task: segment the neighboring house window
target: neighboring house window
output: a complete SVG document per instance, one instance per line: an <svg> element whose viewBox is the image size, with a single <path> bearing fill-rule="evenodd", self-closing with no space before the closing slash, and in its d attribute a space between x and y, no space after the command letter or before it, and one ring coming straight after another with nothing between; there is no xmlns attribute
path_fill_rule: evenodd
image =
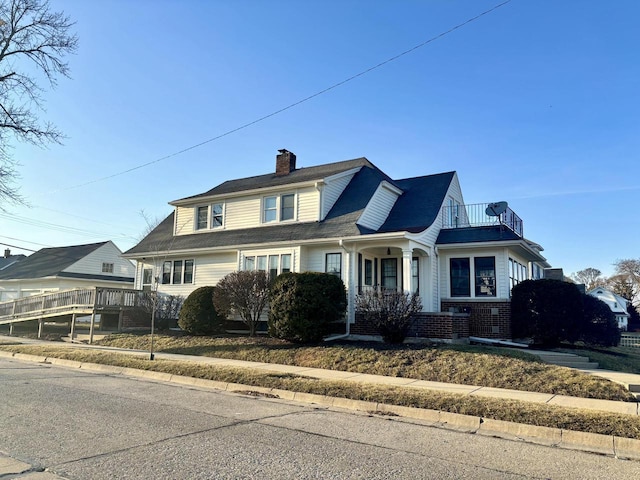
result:
<svg viewBox="0 0 640 480"><path fill-rule="evenodd" d="M248 270L250 271L254 270L255 266L255 257L253 256L247 256L245 257L244 266L244 270Z"/></svg>
<svg viewBox="0 0 640 480"><path fill-rule="evenodd" d="M495 257L476 257L474 260L475 284L475 297L496 296L496 282L495 261Z"/></svg>
<svg viewBox="0 0 640 480"><path fill-rule="evenodd" d="M295 217L295 194L285 194L287 195L264 197L263 202L262 222L265 223L293 220Z"/></svg>
<svg viewBox="0 0 640 480"><path fill-rule="evenodd" d="M224 212L223 214L224 206L222 203L217 203L212 205L212 228L221 228L224 224Z"/></svg>
<svg viewBox="0 0 640 480"><path fill-rule="evenodd" d="M196 230L208 229L208 224L209 206L202 206L197 207L197 211Z"/></svg>
<svg viewBox="0 0 640 480"><path fill-rule="evenodd" d="M450 258L450 279L451 297L470 297L470 265L469 258Z"/></svg>
<svg viewBox="0 0 640 480"><path fill-rule="evenodd" d="M258 256L257 259L257 270L260 271L266 272L267 270L267 256L262 255L264 256Z"/></svg>
<svg viewBox="0 0 640 480"><path fill-rule="evenodd" d="M102 263L102 273L113 273L114 271L114 264L112 263Z"/></svg>
<svg viewBox="0 0 640 480"><path fill-rule="evenodd" d="M284 254L282 255L281 256L280 262L281 268L281 273L287 273L291 271L291 255L289 254Z"/></svg>
<svg viewBox="0 0 640 480"><path fill-rule="evenodd" d="M273 279L278 275L278 271L279 257L278 255L270 255L268 258L269 276L272 280Z"/></svg>
<svg viewBox="0 0 640 480"><path fill-rule="evenodd" d="M384 288L393 289L397 289L397 258L386 258L381 260L381 286Z"/></svg>
<svg viewBox="0 0 640 480"><path fill-rule="evenodd" d="M327 253L325 261L325 272L331 274L335 275L341 279L341 274L342 258L341 253Z"/></svg>
<svg viewBox="0 0 640 480"><path fill-rule="evenodd" d="M413 288L413 292L415 293L419 293L419 258L417 257L412 257L411 271Z"/></svg>
<svg viewBox="0 0 640 480"><path fill-rule="evenodd" d="M191 260L184 260L166 261L163 263L162 274L162 284L180 284L184 283L189 284L193 283L194 277L194 260L190 259Z"/></svg>

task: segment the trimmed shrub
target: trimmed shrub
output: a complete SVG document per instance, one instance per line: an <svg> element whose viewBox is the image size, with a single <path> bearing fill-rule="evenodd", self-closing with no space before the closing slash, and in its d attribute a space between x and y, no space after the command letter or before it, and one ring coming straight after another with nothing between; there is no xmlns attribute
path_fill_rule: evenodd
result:
<svg viewBox="0 0 640 480"><path fill-rule="evenodd" d="M583 295L574 284L552 279L526 280L513 287L511 302L511 317L512 331L514 338L532 338L534 344L549 347L558 345L563 341L574 342L580 338L583 321Z"/></svg>
<svg viewBox="0 0 640 480"><path fill-rule="evenodd" d="M368 288L356 297L356 309L366 320L371 322L383 338L384 342L395 344L403 343L415 315L422 307L420 298L417 293L400 292L395 290L387 289L373 290Z"/></svg>
<svg viewBox="0 0 640 480"><path fill-rule="evenodd" d="M344 316L347 304L345 287L341 279L333 274L306 272L304 273L285 273L278 276L273 282L270 289L270 298L268 328L271 336L299 343L317 343L328 333L329 323L341 320Z"/></svg>
<svg viewBox="0 0 640 480"><path fill-rule="evenodd" d="M584 343L595 346L617 346L620 342L621 334L614 314L606 303L590 295L583 295L584 313L584 322L580 338Z"/></svg>
<svg viewBox="0 0 640 480"><path fill-rule="evenodd" d="M224 317L218 314L215 309L213 303L213 298L215 287L209 286L205 286L194 290L187 298L184 302L179 314L178 326L190 334L195 335L210 335L224 332Z"/></svg>

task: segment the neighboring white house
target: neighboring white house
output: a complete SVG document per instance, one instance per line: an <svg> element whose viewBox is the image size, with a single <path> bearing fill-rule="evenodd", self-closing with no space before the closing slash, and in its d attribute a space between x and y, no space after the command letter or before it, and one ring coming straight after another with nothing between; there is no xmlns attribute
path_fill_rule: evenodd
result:
<svg viewBox="0 0 640 480"><path fill-rule="evenodd" d="M588 292L588 294L606 303L614 314L620 330L627 331L629 315L627 308L627 300L621 296L603 287L598 287Z"/></svg>
<svg viewBox="0 0 640 480"><path fill-rule="evenodd" d="M52 248L45 248L5 268L0 271L0 301L6 301L37 294L76 288L96 287L133 288L135 272L135 268L131 261L123 258L122 253L112 241L91 244Z"/></svg>
<svg viewBox="0 0 640 480"><path fill-rule="evenodd" d="M438 319L468 311L471 334L501 338L509 338L510 293L512 285L529 278L542 278L544 269L550 266L541 254L542 247L524 238L521 219L504 203L498 214L488 209L488 205L465 205L456 172L393 180L365 158L297 169L295 154L280 149L274 173L227 181L206 192L170 202L175 210L136 246L124 253L124 257L137 261L136 288L149 289L157 282L159 293L185 296L198 287L215 284L228 273L243 269L257 269L276 275L285 272L328 272L339 276L347 286L349 303L347 330L351 333L369 333L355 320L354 297L363 288L384 287L419 292L424 312L445 312ZM426 330L415 333L424 337Z"/></svg>

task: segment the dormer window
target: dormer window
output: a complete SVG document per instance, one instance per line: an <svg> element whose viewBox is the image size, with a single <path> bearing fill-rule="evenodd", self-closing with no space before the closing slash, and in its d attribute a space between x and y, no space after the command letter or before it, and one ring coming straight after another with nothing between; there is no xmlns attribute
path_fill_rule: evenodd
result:
<svg viewBox="0 0 640 480"><path fill-rule="evenodd" d="M263 203L262 222L265 223L293 220L295 219L295 194L284 194L286 195L263 197Z"/></svg>
<svg viewBox="0 0 640 480"><path fill-rule="evenodd" d="M197 208L197 213L196 230L208 229L208 216L209 206L202 206Z"/></svg>
<svg viewBox="0 0 640 480"><path fill-rule="evenodd" d="M210 205L196 207L196 230L202 230L220 228L224 225L224 203L217 203Z"/></svg>

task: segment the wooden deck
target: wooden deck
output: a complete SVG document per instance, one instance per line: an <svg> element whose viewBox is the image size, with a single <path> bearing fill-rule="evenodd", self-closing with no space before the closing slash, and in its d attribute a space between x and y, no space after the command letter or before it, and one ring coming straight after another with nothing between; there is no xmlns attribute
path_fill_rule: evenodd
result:
<svg viewBox="0 0 640 480"><path fill-rule="evenodd" d="M10 335L15 323L37 320L39 321L39 329L38 336L40 337L44 320L71 316L71 337L73 338L76 317L91 315L90 334L90 344L93 339L93 333L96 315L104 313L120 314L120 320L125 311L142 307L146 292L130 289L117 289L95 287L91 288L66 290L44 294L35 295L5 302L0 302L0 325L10 324Z"/></svg>

